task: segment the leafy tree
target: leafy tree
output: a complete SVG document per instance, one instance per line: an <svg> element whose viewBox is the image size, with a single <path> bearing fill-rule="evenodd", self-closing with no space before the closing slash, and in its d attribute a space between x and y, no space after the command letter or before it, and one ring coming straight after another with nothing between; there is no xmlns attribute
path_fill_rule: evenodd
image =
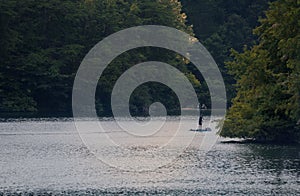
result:
<svg viewBox="0 0 300 196"><path fill-rule="evenodd" d="M300 31L300 24L298 19L300 15L300 6L299 2L291 0L279 0L270 4L270 8L266 13L266 18L260 20L261 25L254 30L255 34L259 36L259 43L254 46L250 49L245 48L243 53L233 52L234 61L228 63L228 68L237 81L237 95L233 100L233 104L228 113L221 135L228 137L232 137L253 138L261 140L282 141L290 141L299 140L300 133L299 132L300 128L297 122L300 118L299 107L300 109L300 88L299 77L300 71L299 67L300 63Z"/></svg>

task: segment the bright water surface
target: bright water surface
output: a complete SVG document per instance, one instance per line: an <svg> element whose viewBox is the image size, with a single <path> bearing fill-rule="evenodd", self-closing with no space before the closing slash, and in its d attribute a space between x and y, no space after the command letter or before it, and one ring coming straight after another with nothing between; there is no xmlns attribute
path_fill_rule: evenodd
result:
<svg viewBox="0 0 300 196"><path fill-rule="evenodd" d="M0 195L13 194L45 194L77 195L106 194L154 194L171 195L186 194L221 195L300 195L300 147L295 145L269 145L255 144L221 143L225 139L220 138L210 151L204 155L204 151L194 146L187 148L180 154L176 151L158 151L159 147L164 140L172 130L162 135L151 138L149 143L132 141L119 133L115 132L113 128L107 130L107 134L115 135L125 146L123 150L109 146L101 146L103 157L108 157L107 161L114 161L119 163L118 167L113 167L100 161L83 143L71 119L39 119L25 120L10 120L0 123ZM128 168L134 165L131 161L140 161L145 165L155 165L159 162L174 156L174 152L178 155L171 163L149 170L125 170L119 167ZM172 149L184 149L184 141L190 136L192 132L187 129L178 136L178 140ZM110 118L101 120L109 127L111 122ZM192 124L198 120L187 117L186 121ZM192 133L199 136L204 133ZM129 126L132 121L128 121Z"/></svg>

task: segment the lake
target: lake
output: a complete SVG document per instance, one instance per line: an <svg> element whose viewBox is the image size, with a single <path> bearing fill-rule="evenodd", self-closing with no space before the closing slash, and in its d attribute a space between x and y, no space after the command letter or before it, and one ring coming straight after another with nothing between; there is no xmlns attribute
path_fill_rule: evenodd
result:
<svg viewBox="0 0 300 196"><path fill-rule="evenodd" d="M152 133L142 132L147 136L135 136L119 130L113 120L109 118L99 120L106 131L100 133L89 128L89 124L96 123L88 119L83 119L78 122L90 132L86 133L78 132L72 118L18 119L11 119L3 120L0 124L0 195L10 194L79 195L104 194L147 194L176 195L180 194L223 195L300 195L300 147L296 145L275 145L257 144L223 143L224 138L217 138L208 149L198 143L211 140L210 135L216 132L216 122L206 126L213 127L211 133L195 132L188 130L195 127L196 117L187 117L183 119L184 124L179 131L174 128L179 119L173 118L161 127L161 133ZM132 120L122 119L123 125L135 129ZM158 118L154 122L154 126L160 126L162 120ZM148 119L138 119L143 122ZM109 138L110 142L104 142Z"/></svg>

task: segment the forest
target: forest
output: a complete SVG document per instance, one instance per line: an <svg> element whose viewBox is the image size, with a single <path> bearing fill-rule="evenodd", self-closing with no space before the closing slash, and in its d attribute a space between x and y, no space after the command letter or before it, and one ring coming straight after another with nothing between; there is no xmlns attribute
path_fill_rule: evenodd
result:
<svg viewBox="0 0 300 196"><path fill-rule="evenodd" d="M71 115L72 87L75 75L82 59L94 45L109 35L123 29L139 25L163 25L176 28L196 37L210 52L219 66L225 82L229 109L221 136L231 137L254 138L260 140L299 140L300 100L300 42L299 31L300 5L298 0L257 1L243 0L99 0L21 0L0 1L0 113L5 115L12 114L21 115L25 113L33 113L38 116L47 115ZM114 60L108 67L99 81L96 97L96 108L99 116L111 116L110 96L114 84L124 71L138 63L148 61L161 61L173 65L187 76L198 94L199 102L210 106L209 92L201 75L190 63L174 52L158 48L145 47L126 52ZM178 115L180 108L176 95L168 87L155 83L147 83L136 89L131 97L130 110L133 115L148 115L148 107L154 102L160 101L166 106L169 115Z"/></svg>

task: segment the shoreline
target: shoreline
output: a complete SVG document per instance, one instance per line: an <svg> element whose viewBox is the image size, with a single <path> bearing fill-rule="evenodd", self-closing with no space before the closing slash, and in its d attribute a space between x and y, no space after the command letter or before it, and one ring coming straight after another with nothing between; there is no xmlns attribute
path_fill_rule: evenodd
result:
<svg viewBox="0 0 300 196"><path fill-rule="evenodd" d="M219 142L223 144L256 144L273 145L281 145L296 146L300 145L300 141L293 141L295 142L289 141L284 142L282 141L265 141L254 139L249 138L245 139L239 138L229 138L219 137L222 138Z"/></svg>

